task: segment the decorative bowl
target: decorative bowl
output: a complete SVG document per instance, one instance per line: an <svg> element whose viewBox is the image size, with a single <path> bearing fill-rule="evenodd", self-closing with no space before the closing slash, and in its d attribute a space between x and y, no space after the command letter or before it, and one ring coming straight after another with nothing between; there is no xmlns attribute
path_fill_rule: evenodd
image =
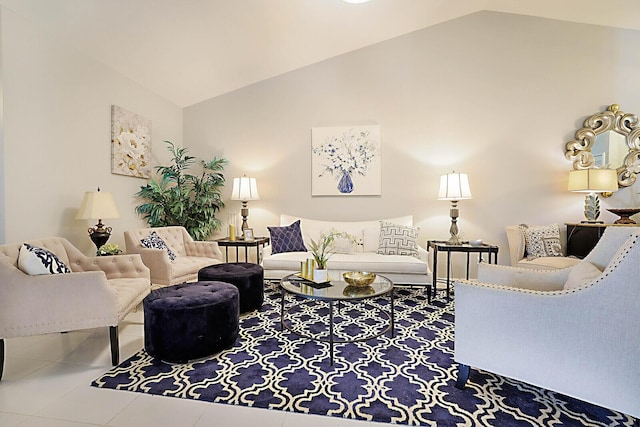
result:
<svg viewBox="0 0 640 427"><path fill-rule="evenodd" d="M640 212L640 208L627 208L623 209L606 209L610 212L621 217L615 221L614 224L636 224L636 221L635 221L629 217Z"/></svg>
<svg viewBox="0 0 640 427"><path fill-rule="evenodd" d="M343 291L343 295L349 297L363 297L374 294L375 292L374 288L368 285L364 286L352 285L347 285Z"/></svg>
<svg viewBox="0 0 640 427"><path fill-rule="evenodd" d="M347 272L343 273L343 278L349 285L358 286L369 286L374 281L376 277L376 273L366 272L353 271L351 272Z"/></svg>

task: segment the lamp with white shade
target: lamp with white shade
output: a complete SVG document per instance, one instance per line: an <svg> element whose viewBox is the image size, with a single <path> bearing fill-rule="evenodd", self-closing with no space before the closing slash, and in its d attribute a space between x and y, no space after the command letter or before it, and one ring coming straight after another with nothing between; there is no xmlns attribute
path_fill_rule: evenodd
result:
<svg viewBox="0 0 640 427"><path fill-rule="evenodd" d="M597 221L600 211L599 199L597 193L610 193L618 190L617 172L613 169L604 169L590 168L592 169L573 170L569 172L568 190L574 192L583 192L588 193L585 198L585 208L584 212L586 220L581 222L588 223L600 223L603 221Z"/></svg>
<svg viewBox="0 0 640 427"><path fill-rule="evenodd" d="M256 180L255 178L243 176L239 178L234 178L231 200L240 200L242 203L241 215L243 219L241 229L243 231L249 228L247 220L249 213L247 206L247 201L259 200L259 197Z"/></svg>
<svg viewBox="0 0 640 427"><path fill-rule="evenodd" d="M102 220L107 219L119 218L120 214L113 197L112 193L108 192L101 192L99 187L96 192L85 192L80 208L75 218L85 220L96 220L99 222L93 227L88 228L88 232L91 239L98 249L106 243L110 237L112 227L105 227Z"/></svg>
<svg viewBox="0 0 640 427"><path fill-rule="evenodd" d="M457 224L457 220L459 213L457 206L458 201L472 198L467 174L454 172L441 176L438 200L447 200L451 201L450 215L451 217L450 238L446 243L453 245L462 245Z"/></svg>

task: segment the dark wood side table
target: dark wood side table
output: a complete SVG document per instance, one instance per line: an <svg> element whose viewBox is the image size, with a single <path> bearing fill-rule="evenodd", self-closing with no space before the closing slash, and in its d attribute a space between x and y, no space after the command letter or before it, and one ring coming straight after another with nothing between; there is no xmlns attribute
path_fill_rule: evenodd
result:
<svg viewBox="0 0 640 427"><path fill-rule="evenodd" d="M256 263L260 265L260 247L263 247L271 242L269 237L256 237L250 241L246 241L242 239L237 239L234 241L232 241L227 238L216 239L215 241L220 246L225 248L225 259L228 263L228 255L229 247L235 247L236 251L236 262L238 261L239 253L239 248L243 247L245 251L245 259L248 263L248 250L251 246L256 248Z"/></svg>
<svg viewBox="0 0 640 427"><path fill-rule="evenodd" d="M488 254L488 262L497 264L499 247L498 246L484 243L475 247L467 243L459 245L454 245L450 244L445 241L429 240L427 243L427 250L433 249L433 265L432 269L433 281L433 296L435 297L436 293L438 257L440 252L447 252L446 287L447 298L451 297L450 296L451 268L451 253L456 252L466 253L466 278L469 279L470 253L478 253L478 262L482 262L482 253Z"/></svg>
<svg viewBox="0 0 640 427"><path fill-rule="evenodd" d="M567 231L567 256L574 256L578 258L585 258L595 246L601 237L607 227L636 227L640 226L639 224L615 224L593 223L566 223Z"/></svg>

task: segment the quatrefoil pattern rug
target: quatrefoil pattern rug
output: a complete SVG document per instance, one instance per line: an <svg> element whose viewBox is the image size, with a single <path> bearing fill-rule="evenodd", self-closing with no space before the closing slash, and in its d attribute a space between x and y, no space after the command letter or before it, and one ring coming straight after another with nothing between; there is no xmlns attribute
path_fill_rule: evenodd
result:
<svg viewBox="0 0 640 427"><path fill-rule="evenodd" d="M396 334L393 339L388 332L369 341L335 344L335 364L330 366L329 343L302 338L288 330L280 331L280 293L267 287L262 310L241 316L240 336L233 347L207 359L185 364L168 364L150 357L143 350L94 381L92 386L228 404L406 425L445 426L633 426L634 421L631 417L523 383L474 369L464 391L454 388L457 366L453 359L454 319L453 302L435 300L429 305L422 289L397 289L395 301ZM340 340L360 334L369 336L383 331L388 321L378 310L389 310L389 298L359 304L341 304L335 311L336 332ZM327 338L328 307L324 303L295 305L300 302L288 295L286 308L293 307L287 315L291 328L309 331L316 338Z"/></svg>

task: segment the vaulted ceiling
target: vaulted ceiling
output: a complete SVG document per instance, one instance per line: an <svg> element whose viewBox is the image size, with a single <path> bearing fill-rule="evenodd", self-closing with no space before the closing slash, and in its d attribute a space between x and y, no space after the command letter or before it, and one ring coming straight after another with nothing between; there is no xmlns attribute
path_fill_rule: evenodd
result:
<svg viewBox="0 0 640 427"><path fill-rule="evenodd" d="M184 107L292 70L375 43L482 10L521 14L577 22L640 30L640 0L603 1L599 0L375 0L362 4L347 4L340 0L0 0L0 4L90 57L95 59L178 105Z"/></svg>

